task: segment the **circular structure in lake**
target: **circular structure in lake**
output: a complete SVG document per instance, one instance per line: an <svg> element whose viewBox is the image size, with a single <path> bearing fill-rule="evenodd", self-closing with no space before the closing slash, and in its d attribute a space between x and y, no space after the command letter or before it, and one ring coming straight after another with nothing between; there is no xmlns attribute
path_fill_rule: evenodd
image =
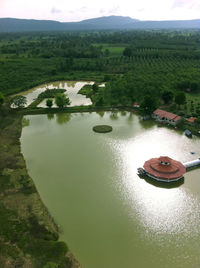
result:
<svg viewBox="0 0 200 268"><path fill-rule="evenodd" d="M185 166L180 162L172 159L166 156L162 156L158 158L153 158L145 162L143 166L146 172L146 175L150 177L159 181L164 181L168 182L172 181L176 181L182 178L186 170Z"/></svg>
<svg viewBox="0 0 200 268"><path fill-rule="evenodd" d="M94 132L103 133L107 133L112 131L112 127L108 125L96 125L98 126L94 126L93 129Z"/></svg>

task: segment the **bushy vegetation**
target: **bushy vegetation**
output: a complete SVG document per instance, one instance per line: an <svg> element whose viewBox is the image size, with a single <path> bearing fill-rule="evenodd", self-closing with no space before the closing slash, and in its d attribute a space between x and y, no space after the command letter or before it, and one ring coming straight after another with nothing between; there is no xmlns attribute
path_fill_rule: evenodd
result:
<svg viewBox="0 0 200 268"><path fill-rule="evenodd" d="M48 89L48 88L43 92L42 92L38 95L38 99L42 99L42 100L46 98L53 98L57 95L55 94L62 93L63 93L67 90L65 89L58 89L56 88L52 89Z"/></svg>
<svg viewBox="0 0 200 268"><path fill-rule="evenodd" d="M57 93L55 97L55 101L56 105L60 108L62 108L70 104L70 101L68 97L66 97L66 95L62 93Z"/></svg>
<svg viewBox="0 0 200 268"><path fill-rule="evenodd" d="M15 108L22 108L26 105L27 101L26 97L21 95L18 95L12 98L11 99L10 101L12 106Z"/></svg>
<svg viewBox="0 0 200 268"><path fill-rule="evenodd" d="M42 102L42 100L49 98L55 98L57 94L61 93L62 94L67 90L63 89L58 89L56 88L52 89L48 89L48 88L43 92L41 92L38 96L29 106L30 108L34 108ZM50 106L46 105L49 107L51 107L53 105L53 101L52 100L49 100L48 99L48 104L50 104L51 102L52 101L52 103L52 105Z"/></svg>
<svg viewBox="0 0 200 268"><path fill-rule="evenodd" d="M90 97L91 98L93 94L93 92L92 85L88 84L84 85L79 91L78 94L80 94L85 95L88 99Z"/></svg>
<svg viewBox="0 0 200 268"><path fill-rule="evenodd" d="M4 96L0 91L0 108L4 102Z"/></svg>
<svg viewBox="0 0 200 268"><path fill-rule="evenodd" d="M49 108L51 108L53 104L53 100L51 99L47 99L46 102L46 106Z"/></svg>

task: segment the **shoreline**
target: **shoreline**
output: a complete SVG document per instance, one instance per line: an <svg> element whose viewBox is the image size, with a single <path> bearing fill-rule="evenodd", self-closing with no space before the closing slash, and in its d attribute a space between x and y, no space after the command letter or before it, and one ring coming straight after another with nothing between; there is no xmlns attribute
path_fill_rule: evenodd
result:
<svg viewBox="0 0 200 268"><path fill-rule="evenodd" d="M58 227L41 198L32 179L28 173L25 160L23 154L21 153L20 140L22 128L22 122L23 116L28 115L66 113L98 112L103 111L117 112L124 111L133 112L138 115L138 110L131 107L110 107L112 106L102 107L84 106L66 107L62 109L56 108L36 108L10 109L7 105L5 111L2 109L3 114L0 114L0 126L2 130L0 134L0 147L2 151L0 158L0 162L6 165L0 165L0 178L3 183L0 187L1 191L0 212L3 205L3 214L11 213L15 214L16 219L21 227L26 222L27 241L19 241L20 247L17 241L12 242L1 239L9 231L5 228L0 234L0 246L5 250L7 241L11 242L12 255L8 254L6 250L4 254L0 253L0 257L6 265L2 267L7 267L6 264L8 261L14 266L16 262L14 256L17 256L18 261L22 263L21 267L27 267L27 262L30 267L38 267L38 263L42 267L50 262L57 264L61 267L78 268L82 267L67 247L65 243L59 241L59 231ZM12 221L8 216L5 220L9 227L13 225ZM38 240L41 244L42 254L39 248L39 252L35 249L38 245ZM18 231L14 230L10 237L15 236ZM51 256L53 250L57 252L56 256ZM29 244L24 249L23 245L25 242Z"/></svg>
<svg viewBox="0 0 200 268"><path fill-rule="evenodd" d="M1 250L0 255L1 263L1 267L14 267L18 265L21 267L42 267L50 264L65 268L80 268L80 265L67 246L64 242L59 241L59 229L42 200L31 177L29 176L23 154L21 153L20 140L22 128L22 121L23 115L14 111L8 111L0 115L0 125L1 129L0 138L0 146L1 150L0 161L0 178L1 182L0 189L0 207L1 217L0 222L1 226L0 235L0 246Z"/></svg>

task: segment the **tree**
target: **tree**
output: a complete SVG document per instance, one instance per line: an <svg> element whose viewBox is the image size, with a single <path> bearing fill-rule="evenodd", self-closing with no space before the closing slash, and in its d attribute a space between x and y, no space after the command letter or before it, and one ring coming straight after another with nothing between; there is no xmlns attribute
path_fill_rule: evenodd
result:
<svg viewBox="0 0 200 268"><path fill-rule="evenodd" d="M21 95L18 95L16 96L11 99L11 103L14 107L19 108L23 108L27 103L27 99L26 97Z"/></svg>
<svg viewBox="0 0 200 268"><path fill-rule="evenodd" d="M92 85L93 92L96 93L98 90L98 85L96 83Z"/></svg>
<svg viewBox="0 0 200 268"><path fill-rule="evenodd" d="M200 116L198 116L195 122L196 123L199 125L200 125Z"/></svg>
<svg viewBox="0 0 200 268"><path fill-rule="evenodd" d="M110 53L109 49L106 49L104 52L105 56L108 57Z"/></svg>
<svg viewBox="0 0 200 268"><path fill-rule="evenodd" d="M51 99L47 99L46 102L46 106L49 108L51 108L53 104L53 100Z"/></svg>
<svg viewBox="0 0 200 268"><path fill-rule="evenodd" d="M130 57L132 56L132 52L131 48L125 48L123 52L123 56Z"/></svg>
<svg viewBox="0 0 200 268"><path fill-rule="evenodd" d="M95 106L102 106L103 104L103 98L104 97L100 96L95 103Z"/></svg>
<svg viewBox="0 0 200 268"><path fill-rule="evenodd" d="M66 106L70 104L70 101L68 97L66 97L66 95L62 93L58 93L57 95L56 93L55 100L56 105L60 108L64 108L62 107Z"/></svg>
<svg viewBox="0 0 200 268"><path fill-rule="evenodd" d="M186 96L184 92L180 91L178 91L175 96L175 100L174 98L176 104L180 105L185 103L186 99Z"/></svg>
<svg viewBox="0 0 200 268"><path fill-rule="evenodd" d="M173 100L174 95L172 91L166 90L164 92L163 90L162 97L162 98L165 104L167 104L171 101Z"/></svg>
<svg viewBox="0 0 200 268"><path fill-rule="evenodd" d="M153 113L153 112L159 105L158 99L155 96L151 95L145 95L140 105L140 109L143 115L149 115Z"/></svg>
<svg viewBox="0 0 200 268"><path fill-rule="evenodd" d="M0 92L0 108L4 102L4 98L5 99L3 94Z"/></svg>
<svg viewBox="0 0 200 268"><path fill-rule="evenodd" d="M52 262L48 262L41 268L58 268L58 264Z"/></svg>

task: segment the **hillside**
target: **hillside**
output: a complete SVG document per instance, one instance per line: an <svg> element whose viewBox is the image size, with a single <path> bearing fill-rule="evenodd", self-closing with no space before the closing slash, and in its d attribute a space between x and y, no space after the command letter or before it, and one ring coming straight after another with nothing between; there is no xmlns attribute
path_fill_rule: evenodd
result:
<svg viewBox="0 0 200 268"><path fill-rule="evenodd" d="M49 20L32 20L26 19L4 18L0 18L0 32L19 32L42 31L77 31L100 30L114 30L137 29L200 29L200 19L196 20L186 20L164 21L142 21L130 18L131 17L115 16L109 16L107 17L102 17L80 21L81 22L61 22Z"/></svg>

